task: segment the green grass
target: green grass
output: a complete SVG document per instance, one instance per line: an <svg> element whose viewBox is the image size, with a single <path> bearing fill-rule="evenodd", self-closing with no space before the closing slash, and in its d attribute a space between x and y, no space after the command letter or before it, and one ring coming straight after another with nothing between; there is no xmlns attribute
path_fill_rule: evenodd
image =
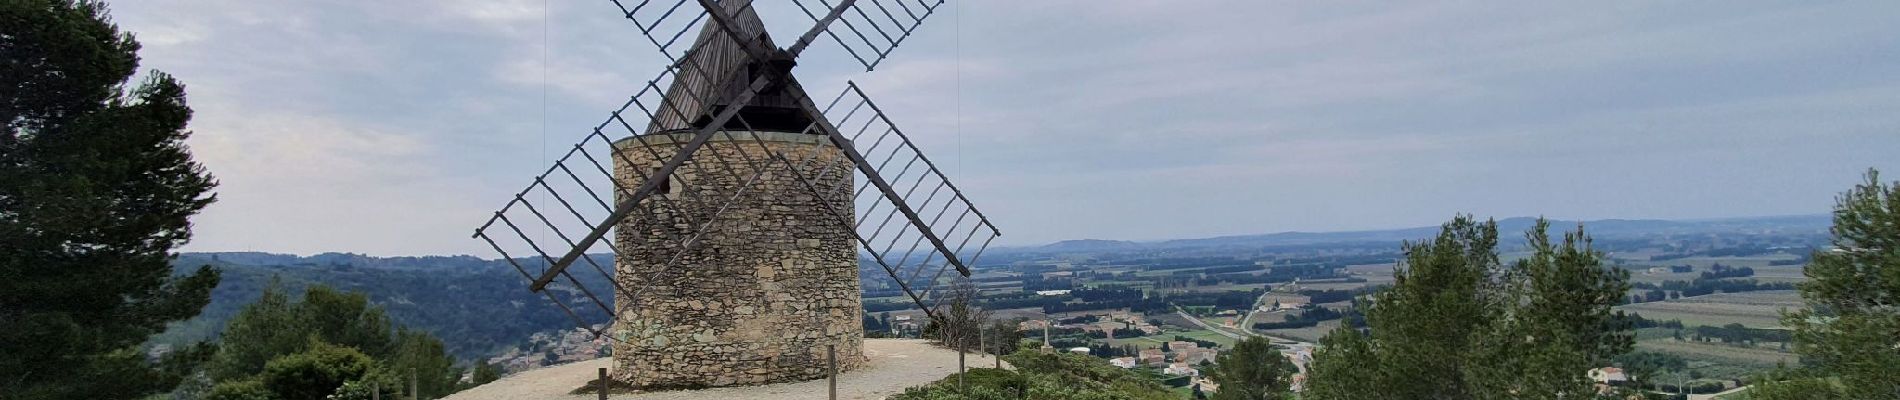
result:
<svg viewBox="0 0 1900 400"><path fill-rule="evenodd" d="M1171 337L1165 333L1158 335L1124 339L1114 339L1106 340L1107 344L1113 347L1119 347L1127 345L1132 345L1140 349L1155 348L1159 347L1161 343L1165 343Z"/></svg>
<svg viewBox="0 0 1900 400"><path fill-rule="evenodd" d="M1235 340L1223 335L1207 330L1204 329L1174 333L1164 333L1157 337L1171 340L1176 335L1214 342L1220 344L1222 348L1232 348L1235 342Z"/></svg>

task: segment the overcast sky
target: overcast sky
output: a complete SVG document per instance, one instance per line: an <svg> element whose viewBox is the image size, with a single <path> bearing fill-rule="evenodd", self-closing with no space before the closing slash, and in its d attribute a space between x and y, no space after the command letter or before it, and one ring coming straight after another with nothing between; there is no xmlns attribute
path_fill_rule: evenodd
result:
<svg viewBox="0 0 1900 400"><path fill-rule="evenodd" d="M1142 240L1266 232L1373 229L1437 224L1459 212L1498 217L1541 215L1567 219L1640 218L1676 219L1821 213L1870 166L1900 172L1900 3L1621 2L1559 8L1500 2L1450 4L1228 1L1037 1L950 2L875 72L866 73L827 40L806 53L796 73L815 93L833 94L847 79L858 81L1004 231L1000 244L1023 245L1079 238ZM199 216L189 251L356 252L380 255L467 254L492 257L470 232L550 161L661 69L662 60L608 1L298 1L120 0L113 5L116 21L143 41L144 67L172 73L189 85L194 153L221 181L218 201ZM810 23L787 4L762 4L767 24L784 43Z"/></svg>

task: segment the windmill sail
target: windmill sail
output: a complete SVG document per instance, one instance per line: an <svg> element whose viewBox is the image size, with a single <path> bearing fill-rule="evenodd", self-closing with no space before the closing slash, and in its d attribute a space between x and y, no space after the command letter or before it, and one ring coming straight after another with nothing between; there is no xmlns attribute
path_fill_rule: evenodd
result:
<svg viewBox="0 0 1900 400"><path fill-rule="evenodd" d="M779 50L749 0L700 0L697 7L678 1L614 3L672 63L478 228L474 237L481 238L534 283L530 286L597 334L606 335L605 326L625 326L627 307L639 307L648 288L638 283L666 281L723 244L705 243L767 216L752 211L784 193L784 182L796 182L802 197L847 199L838 203L818 202L824 216L771 226L802 225L843 231L863 258L880 266L889 281L877 285L901 288L922 309L933 314L945 276L969 276L969 266L1000 232L854 83L821 109L789 72L799 53L821 34L835 38L870 71L943 2L887 0L797 3L816 24L787 49ZM777 143L789 141L821 145L789 149ZM610 281L611 295L587 282ZM643 267L626 269L631 254ZM826 27L840 24L850 32L833 32Z"/></svg>

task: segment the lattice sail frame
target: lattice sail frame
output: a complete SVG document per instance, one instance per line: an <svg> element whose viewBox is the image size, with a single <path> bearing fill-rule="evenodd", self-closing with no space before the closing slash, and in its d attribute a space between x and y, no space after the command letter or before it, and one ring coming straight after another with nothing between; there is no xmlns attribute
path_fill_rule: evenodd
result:
<svg viewBox="0 0 1900 400"><path fill-rule="evenodd" d="M829 223L845 224L864 251L860 256L882 268L890 280L933 319L946 297L946 272L968 277L969 269L1000 232L853 81L820 110L788 71L768 71L753 78L749 85L729 93L684 91L691 101L666 101L667 88L692 87L674 84L683 79L719 79L720 66L694 54L706 39L732 38L753 60L794 59L821 33L830 36L870 72L944 2L910 0L867 0L876 10L868 13L859 1L793 0L815 24L788 49L773 51L748 0L699 0L696 8L681 0L670 2L613 0L622 12L671 63L475 230L474 237L486 242L577 324L600 337L621 314L597 293L603 285L584 282L602 278L609 289L633 299L643 295L641 288L627 287L614 278L614 262L623 251L603 238L619 222L631 217L697 227L693 234L665 238L681 245L667 264L652 270L655 275L675 272L680 256L696 248L700 236L734 204L764 200L748 190L766 174L789 174L815 195L834 174L855 173L852 202L861 205L854 214L828 207ZM803 132L825 135L850 158L856 171L810 168L818 159L817 151L789 155L772 149L757 137L743 141L721 126L754 126L737 112L766 87L781 84L814 119ZM611 156L630 164L608 133L629 135L629 151L644 151L668 163L652 174L634 170L642 184L630 187L614 177ZM720 174L746 184L730 196L709 193L690 184L674 188L675 196L652 196L654 188L677 174ZM660 120L695 121L704 117L713 121L696 132L695 141L652 143L635 126L657 127ZM656 212L665 203L719 210L703 221L684 214ZM723 32L698 35L694 44L680 51L679 40L708 19ZM680 107L680 103L737 104L726 108ZM843 23L851 33L843 36L826 28L833 22ZM573 264L587 264L596 274L574 274ZM700 154L710 154L713 162L684 162ZM718 146L734 146L747 151L717 152ZM738 154L743 160L725 160L720 153ZM747 154L767 154L766 159L753 159ZM885 168L898 169L886 179Z"/></svg>

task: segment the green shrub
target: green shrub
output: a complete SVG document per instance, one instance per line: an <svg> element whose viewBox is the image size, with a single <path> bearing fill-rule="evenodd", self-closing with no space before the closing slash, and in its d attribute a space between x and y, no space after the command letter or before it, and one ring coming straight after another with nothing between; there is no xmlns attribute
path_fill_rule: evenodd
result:
<svg viewBox="0 0 1900 400"><path fill-rule="evenodd" d="M308 350L276 358L267 363L261 376L264 386L283 400L319 400L333 394L346 382L362 379L371 371L373 364L372 358L355 349L318 342L312 345Z"/></svg>
<svg viewBox="0 0 1900 400"><path fill-rule="evenodd" d="M324 399L326 400L369 400L377 398L388 399L397 399L403 396L400 383L392 379L379 378L375 373L360 380L354 380L346 382L337 388L335 392ZM380 397L374 396L372 390L382 392Z"/></svg>
<svg viewBox="0 0 1900 400"><path fill-rule="evenodd" d="M259 380L247 380L227 381L216 384L204 395L203 400L276 400L275 395Z"/></svg>
<svg viewBox="0 0 1900 400"><path fill-rule="evenodd" d="M1104 360L1083 355L1069 354L1040 354L1033 351L1020 351L1004 358L1014 367L1015 371L992 369L972 369L962 375L964 386L959 390L957 374L924 386L909 388L903 393L892 397L893 400L983 400L998 399L1102 400L1115 399L1143 400L1175 399L1174 395L1161 386L1154 377L1112 366Z"/></svg>

